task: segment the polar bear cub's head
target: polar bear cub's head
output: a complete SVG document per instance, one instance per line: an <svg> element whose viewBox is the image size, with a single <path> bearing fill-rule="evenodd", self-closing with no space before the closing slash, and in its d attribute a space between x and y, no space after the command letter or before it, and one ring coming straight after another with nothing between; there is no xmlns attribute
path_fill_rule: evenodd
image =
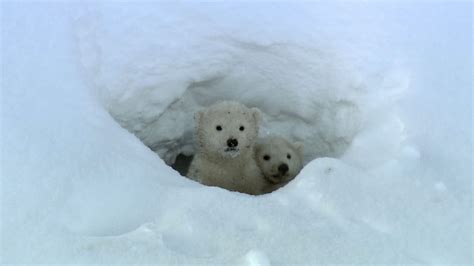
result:
<svg viewBox="0 0 474 266"><path fill-rule="evenodd" d="M197 137L199 147L200 151L209 156L215 156L227 158L234 158L244 153L253 151L255 141L258 135L260 116L260 111L256 108L248 108L244 105L236 102L228 101L224 101L215 104L202 111L197 112L195 116Z"/></svg>
<svg viewBox="0 0 474 266"><path fill-rule="evenodd" d="M276 136L272 136L259 140L255 147L257 163L265 177L271 183L275 184L287 182L294 178L299 173L303 166L303 144L298 142L293 144L281 137Z"/></svg>

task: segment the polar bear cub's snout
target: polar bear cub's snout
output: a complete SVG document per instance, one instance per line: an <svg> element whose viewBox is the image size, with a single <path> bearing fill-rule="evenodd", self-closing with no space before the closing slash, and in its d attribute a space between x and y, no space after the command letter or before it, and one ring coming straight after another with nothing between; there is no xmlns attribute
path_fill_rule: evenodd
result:
<svg viewBox="0 0 474 266"><path fill-rule="evenodd" d="M234 138L232 138L232 137L228 139L227 142L228 150L237 149L238 144L238 140Z"/></svg>

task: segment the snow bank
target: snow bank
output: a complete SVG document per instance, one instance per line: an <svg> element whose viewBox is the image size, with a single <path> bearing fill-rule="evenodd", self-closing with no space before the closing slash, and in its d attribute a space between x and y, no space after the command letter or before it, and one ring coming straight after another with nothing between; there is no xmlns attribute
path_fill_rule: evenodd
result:
<svg viewBox="0 0 474 266"><path fill-rule="evenodd" d="M234 100L262 109L265 122L262 132L282 135L305 142L308 161L319 156L338 156L342 154L362 125L362 114L368 106L361 104L367 92L367 85L357 79L353 69L328 46L318 35L299 35L289 34L295 23L302 25L311 25L310 17L304 17L290 23L283 20L276 25L272 17L276 15L291 16L296 12L302 12L304 7L298 7L289 14L286 10L286 5L269 8L265 6L239 11L240 5L204 5L192 12L190 5L168 7L166 14L140 6L106 6L107 12L86 18L87 23L81 23L80 44L83 62L105 105L115 119L124 127L137 136L169 163L173 163L178 154L193 154L193 113L219 100ZM254 22L239 14L245 13L250 17L259 16L264 26L262 35L250 32L255 27ZM135 19L126 19L132 13Z"/></svg>
<svg viewBox="0 0 474 266"><path fill-rule="evenodd" d="M470 109L470 62L465 58L470 49L465 33L470 31L469 4L267 4L107 4L73 5L46 3L26 4L2 3L2 263L191 263L257 265L309 263L467 263L471 261L471 217L472 139ZM202 186L182 177L167 165L173 163L177 154L192 154L192 112L221 99L234 99L264 111L263 134L277 133L305 143L307 165L294 181L274 193L257 197ZM445 57L456 79L444 76ZM443 115L444 111L457 113L456 119ZM445 79L456 93L446 91ZM440 102L445 108L425 107ZM453 131L459 140L449 141ZM440 13L447 18L441 22L437 21ZM423 137L431 129L435 133L430 137ZM414 60L420 51L424 51L419 60ZM450 124L449 130L438 124Z"/></svg>

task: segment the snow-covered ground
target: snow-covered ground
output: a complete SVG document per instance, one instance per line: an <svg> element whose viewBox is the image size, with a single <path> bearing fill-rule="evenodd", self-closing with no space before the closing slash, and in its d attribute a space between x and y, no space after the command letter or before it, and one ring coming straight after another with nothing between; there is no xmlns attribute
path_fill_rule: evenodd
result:
<svg viewBox="0 0 474 266"><path fill-rule="evenodd" d="M2 2L1 25L1 240L0 263L196 263L250 265L368 263L471 264L472 258L472 4L468 2L363 2L335 3L178 3L30 3ZM279 134L305 143L305 167L292 183L271 194L256 197L200 185L181 176L169 166L179 154L192 155L193 112L221 99L236 100L263 110L262 135Z"/></svg>

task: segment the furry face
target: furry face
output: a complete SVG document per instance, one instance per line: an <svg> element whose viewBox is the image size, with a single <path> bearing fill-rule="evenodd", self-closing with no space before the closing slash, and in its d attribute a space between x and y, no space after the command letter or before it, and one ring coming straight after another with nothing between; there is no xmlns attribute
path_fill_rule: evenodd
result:
<svg viewBox="0 0 474 266"><path fill-rule="evenodd" d="M252 149L258 134L258 128L260 113L258 109L254 108L250 109L243 105L235 102L226 102L228 101L215 104L206 110L196 113L195 117L197 124L197 138L201 149L205 150L207 154L211 154L215 156L227 158L235 158L242 154L248 152Z"/></svg>
<svg viewBox="0 0 474 266"><path fill-rule="evenodd" d="M256 146L256 157L257 163L265 177L270 183L277 184L287 182L291 180L299 173L303 166L303 143L298 143L292 144L283 138L279 137L268 137L259 142Z"/></svg>

